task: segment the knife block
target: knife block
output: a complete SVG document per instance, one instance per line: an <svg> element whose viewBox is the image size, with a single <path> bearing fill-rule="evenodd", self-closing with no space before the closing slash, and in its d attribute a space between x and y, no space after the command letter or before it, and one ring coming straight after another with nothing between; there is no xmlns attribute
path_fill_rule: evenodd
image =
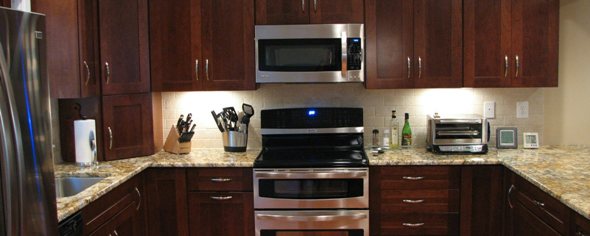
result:
<svg viewBox="0 0 590 236"><path fill-rule="evenodd" d="M170 153L179 154L186 154L190 153L192 141L180 143L178 140L180 138L180 134L177 131L176 127L172 126L164 144L164 150Z"/></svg>

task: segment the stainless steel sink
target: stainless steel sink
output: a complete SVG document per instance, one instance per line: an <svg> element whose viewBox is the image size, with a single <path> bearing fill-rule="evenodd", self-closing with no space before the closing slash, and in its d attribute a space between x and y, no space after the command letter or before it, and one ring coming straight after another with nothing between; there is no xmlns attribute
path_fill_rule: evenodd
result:
<svg viewBox="0 0 590 236"><path fill-rule="evenodd" d="M100 181L104 179L104 177L58 177L55 179L56 195L57 198L73 196L79 193Z"/></svg>

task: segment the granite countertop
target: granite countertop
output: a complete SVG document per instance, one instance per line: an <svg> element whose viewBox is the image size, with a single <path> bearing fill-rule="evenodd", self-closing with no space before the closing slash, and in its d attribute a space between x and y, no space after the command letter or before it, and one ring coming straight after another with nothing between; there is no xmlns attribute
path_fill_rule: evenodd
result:
<svg viewBox="0 0 590 236"><path fill-rule="evenodd" d="M548 146L537 149L530 150L522 149L500 150L493 149L484 155L438 155L430 153L422 148L388 151L378 156L369 156L370 166L408 165L503 165L526 179L580 214L590 219L590 164L590 147L576 146ZM254 161L260 150L250 150L244 153L231 153L225 152L221 149L198 149L186 155L178 155L161 152L152 156L135 158L101 163L95 168L81 168L71 164L60 164L55 167L56 176L99 176L107 178L74 196L57 199L58 220L61 221L140 172L149 167L252 167Z"/></svg>

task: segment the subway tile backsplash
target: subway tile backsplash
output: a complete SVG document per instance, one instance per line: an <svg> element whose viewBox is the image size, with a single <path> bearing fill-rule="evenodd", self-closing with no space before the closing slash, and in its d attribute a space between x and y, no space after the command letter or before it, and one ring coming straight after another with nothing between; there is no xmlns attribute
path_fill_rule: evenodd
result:
<svg viewBox="0 0 590 236"><path fill-rule="evenodd" d="M447 89L414 89L368 90L361 84L264 84L256 91L187 92L162 92L163 126L164 138L168 133L171 126L175 124L180 114L192 113L197 126L192 148L222 148L221 134L215 124L210 111L220 112L223 107L233 106L240 112L242 102L254 105L255 114L250 123L248 149L257 149L261 148L260 125L260 109L307 107L360 107L364 108L365 142L367 146L371 144L371 130L379 128L380 134L390 121L391 110L396 110L402 127L403 113L409 112L415 146L425 146L426 130L426 115L436 112L442 115L449 114L483 114L483 101L492 101L496 103L496 117L490 120L492 128L491 146L495 146L495 127L517 127L519 131L519 146L522 146L522 132L538 132L543 145L544 114L543 105L544 96L542 88L501 88L487 89L469 88ZM520 101L529 101L529 118L516 118L516 104Z"/></svg>

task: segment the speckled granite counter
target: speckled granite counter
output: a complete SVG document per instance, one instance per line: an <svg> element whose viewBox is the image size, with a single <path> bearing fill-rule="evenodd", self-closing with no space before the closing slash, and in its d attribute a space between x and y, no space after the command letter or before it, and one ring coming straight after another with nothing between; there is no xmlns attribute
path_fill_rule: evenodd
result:
<svg viewBox="0 0 590 236"><path fill-rule="evenodd" d="M546 147L536 150L491 150L487 155L437 155L427 152L423 149L417 149L389 151L378 156L369 156L371 166L392 165L486 165L501 164L523 177L590 220L590 147L566 146L568 147ZM194 151L187 155L176 155L162 152L152 156L100 163L98 167L93 169L77 167L73 165L56 165L56 176L80 175L108 177L100 182L75 196L57 199L58 217L60 221L79 210L104 194L148 167L251 167L259 151L254 150L243 153L227 153L219 149L205 149Z"/></svg>

